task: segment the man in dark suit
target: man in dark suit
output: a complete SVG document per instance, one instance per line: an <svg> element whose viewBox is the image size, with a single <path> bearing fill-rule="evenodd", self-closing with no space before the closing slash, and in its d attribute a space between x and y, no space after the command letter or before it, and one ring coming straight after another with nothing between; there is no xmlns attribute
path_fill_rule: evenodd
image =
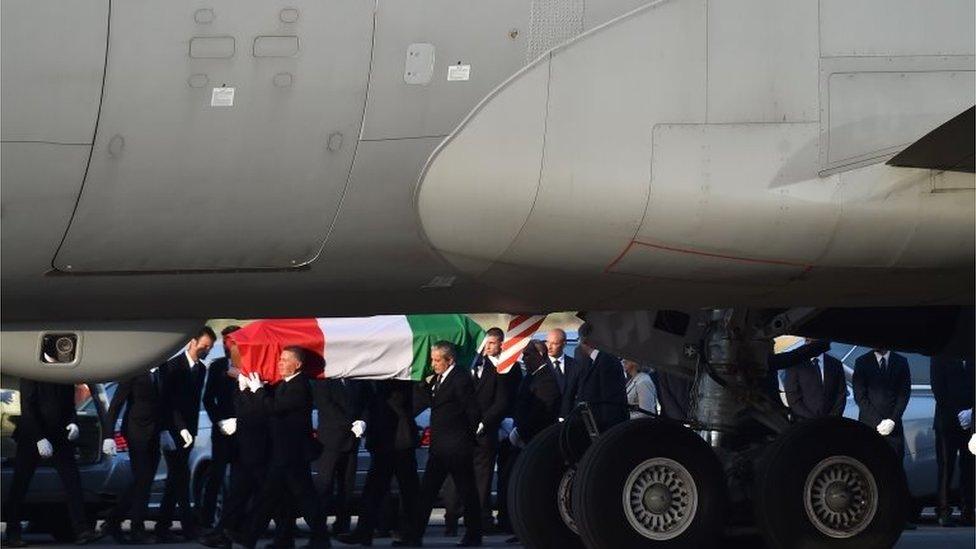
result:
<svg viewBox="0 0 976 549"><path fill-rule="evenodd" d="M76 412L73 385L52 383L21 379L20 389L21 401L21 412L12 438L17 442L13 475L10 490L4 502L6 512L7 532L6 546L22 547L27 545L21 537L21 508L35 470L42 459L48 459L56 469L64 487L70 519L76 534L76 543L84 544L98 539L99 535L89 527L83 506L80 476L74 457L74 445L80 434Z"/></svg>
<svg viewBox="0 0 976 549"><path fill-rule="evenodd" d="M852 381L855 400L859 407L859 420L875 428L887 440L900 460L904 455L904 435L902 423L902 416L909 401L911 389L911 378L907 359L901 355L882 349L877 349L857 357Z"/></svg>
<svg viewBox="0 0 976 549"><path fill-rule="evenodd" d="M234 400L238 392L237 369L231 366L228 355L213 361L209 366L204 389L202 403L211 423L212 458L203 492L202 503L199 509L201 526L208 529L213 525L217 496L223 488L227 467L233 460L237 450L236 439L236 416ZM231 325L220 331L226 354L229 354L227 335L239 330L239 326Z"/></svg>
<svg viewBox="0 0 976 549"><path fill-rule="evenodd" d="M234 541L252 549L258 538L265 530L270 520L277 515L280 508L290 503L297 507L311 528L311 549L330 546L326 519L313 485L310 464L321 452L321 447L312 435L311 415L313 398L308 378L301 370L307 351L297 345L283 348L278 361L278 369L281 379L273 388L265 388L255 372L247 378L248 389L259 397L264 413L267 417L271 439L271 453L267 476L244 534L231 534Z"/></svg>
<svg viewBox="0 0 976 549"><path fill-rule="evenodd" d="M174 540L170 530L175 509L179 505L182 534L186 540L195 540L198 536L196 521L189 501L189 483L190 477L188 461L197 432L202 392L206 370L200 361L204 359L216 340L216 336L211 328L204 325L189 342L183 352L172 358L159 368L158 377L160 385L161 407L163 422L160 442L167 467L167 475L163 497L160 506L160 518L156 523L154 532L158 540L165 543Z"/></svg>
<svg viewBox="0 0 976 549"><path fill-rule="evenodd" d="M847 398L846 381L843 366L840 361L828 354L824 353L785 369L784 387L788 404L794 416L801 419L812 419L824 417L840 417L843 413Z"/></svg>
<svg viewBox="0 0 976 549"><path fill-rule="evenodd" d="M479 356L471 370L472 381L474 385L475 397L480 412L481 420L476 430L476 443L474 451L474 471L482 515L482 530L492 531L494 527L492 508L491 490L498 448L498 432L501 422L508 413L512 396L507 379L497 373L495 366L485 355Z"/></svg>
<svg viewBox="0 0 976 549"><path fill-rule="evenodd" d="M580 330L581 338L576 352L577 374L567 380L566 391L562 398L560 416L567 419L575 406L583 401L589 403L598 427L601 432L629 418L626 396L626 380L620 359L608 353L596 349L587 337L586 324Z"/></svg>
<svg viewBox="0 0 976 549"><path fill-rule="evenodd" d="M159 438L160 424L160 397L156 381L158 370L154 369L118 383L103 424L103 452L109 455L115 455L117 450L114 437L115 423L122 412L121 432L127 444L131 471L133 480L114 507L110 511L102 528L103 533L111 536L120 542L135 544L155 543L155 538L145 531L144 523L151 487L160 458ZM120 525L127 513L131 521L129 539L123 537Z"/></svg>
<svg viewBox="0 0 976 549"><path fill-rule="evenodd" d="M545 344L547 355L547 359L552 368L554 374L557 381L560 392L564 392L567 385L567 380L575 376L578 370L575 359L564 354L564 350L566 342L566 334L564 330L560 329L553 329L548 332L546 337Z"/></svg>
<svg viewBox="0 0 976 549"><path fill-rule="evenodd" d="M400 494L400 500L407 517L412 521L416 514L414 509L419 489L415 451L418 441L413 409L413 382L402 380L362 381L364 396L367 400L365 445L372 457L362 496L362 510L358 518L356 529L348 534L340 534L337 538L341 543L371 545L377 516L389 491L391 479L396 476ZM413 526L408 522L406 531L400 532L402 539L411 540L415 537L410 530Z"/></svg>
<svg viewBox="0 0 976 549"><path fill-rule="evenodd" d="M937 475L937 489L938 497L936 510L939 524L943 526L953 526L952 508L949 502L954 471L958 457L960 475L961 515L964 524L972 525L974 518L974 456L966 449L972 427L972 415L975 401L976 371L972 361L942 356L936 356L931 358L930 371L931 387L936 403L933 427L936 435Z"/></svg>
<svg viewBox="0 0 976 549"><path fill-rule="evenodd" d="M480 503L474 477L473 460L476 432L481 419L474 395L474 389L471 377L463 368L459 370L456 365L457 353L455 346L448 341L440 341L431 346L431 361L435 375L429 379L426 390L421 396L430 403L431 441L429 455L421 487L418 516L413 540L404 540L403 545L412 545L420 542L426 529L435 499L447 475L451 476L463 502L466 533L457 546L479 546L482 540Z"/></svg>
<svg viewBox="0 0 976 549"><path fill-rule="evenodd" d="M693 382L692 378L688 377L662 369L652 371L651 376L657 390L657 399L660 406L662 416L682 422L687 421L689 417L690 401L690 395Z"/></svg>
<svg viewBox="0 0 976 549"><path fill-rule="evenodd" d="M561 395L555 365L551 361L553 356L551 346L547 345L541 349L531 343L525 349L522 356L527 371L515 400L514 428L510 437L518 447L527 445L536 434L557 421L561 403ZM544 351L548 348L549 361L545 357Z"/></svg>
<svg viewBox="0 0 976 549"><path fill-rule="evenodd" d="M363 381L340 379L312 380L313 401L318 412L318 440L324 450L314 464L318 473L315 479L317 492L326 510L333 509L337 517L332 532L348 531L350 510L347 501L347 485L346 481L349 466L355 468L360 439L365 432L367 424L363 421L364 405L362 391Z"/></svg>
<svg viewBox="0 0 976 549"><path fill-rule="evenodd" d="M243 537L241 533L248 525L246 519L262 491L271 452L271 442L268 418L265 412L262 396L248 390L245 376L239 373L234 401L237 447L231 467L229 488L220 519L216 527L199 541L203 544L212 547L224 547L230 543L230 539ZM276 528L276 545L281 545L286 531L291 532L282 525ZM286 506L282 514L291 517L291 509Z"/></svg>
<svg viewBox="0 0 976 549"><path fill-rule="evenodd" d="M494 365L504 387L507 398L507 408L501 418L511 418L514 413L515 395L517 394L523 378L523 369L521 364L516 362L505 370L498 370L501 360L501 356L505 335L502 329L497 327L492 327L486 331L482 354ZM510 522L507 513L507 485L514 452L514 448L507 438L500 441L497 445L497 468L498 472L497 487L497 496L498 512L497 529L504 532L511 532ZM485 435L490 433L486 428Z"/></svg>

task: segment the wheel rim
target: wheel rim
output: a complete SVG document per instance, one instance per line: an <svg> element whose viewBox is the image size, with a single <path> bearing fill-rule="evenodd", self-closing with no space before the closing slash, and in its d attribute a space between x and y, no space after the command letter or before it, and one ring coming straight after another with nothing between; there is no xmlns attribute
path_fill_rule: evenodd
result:
<svg viewBox="0 0 976 549"><path fill-rule="evenodd" d="M652 540L670 540L682 534L690 525L696 515L699 497L696 483L686 468L676 461L666 458L657 457L646 460L634 468L624 483L623 500L625 515L632 528L643 536Z"/></svg>
<svg viewBox="0 0 976 549"><path fill-rule="evenodd" d="M576 468L574 467L566 470L561 479L557 491L557 506L560 516L567 527L575 534L579 534L578 528L574 517L572 505L572 494L573 484L576 474Z"/></svg>
<svg viewBox="0 0 976 549"><path fill-rule="evenodd" d="M833 538L850 538L862 532L871 522L877 510L878 504L878 491L876 481L868 468L858 460L849 456L832 456L823 460L814 467L807 477L804 493L804 502L807 515L814 526L822 533Z"/></svg>

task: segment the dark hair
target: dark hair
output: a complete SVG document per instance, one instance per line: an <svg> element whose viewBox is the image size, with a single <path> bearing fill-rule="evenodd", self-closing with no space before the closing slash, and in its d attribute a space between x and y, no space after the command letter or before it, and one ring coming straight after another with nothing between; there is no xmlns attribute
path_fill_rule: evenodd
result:
<svg viewBox="0 0 976 549"><path fill-rule="evenodd" d="M231 333L232 333L241 329L241 327L237 325L230 325L221 330L221 336L224 337Z"/></svg>
<svg viewBox="0 0 976 549"><path fill-rule="evenodd" d="M431 351L435 350L435 349L447 354L452 359L456 361L457 359L457 350L455 344L449 341L445 340L441 340L434 343L431 347Z"/></svg>
<svg viewBox="0 0 976 549"><path fill-rule="evenodd" d="M497 327L492 327L485 332L485 337L497 337L503 340L504 338L504 332L501 328Z"/></svg>
<svg viewBox="0 0 976 549"><path fill-rule="evenodd" d="M303 347L295 345L290 345L283 348L282 350L292 353L298 360L298 361L304 365L306 361L306 351Z"/></svg>
<svg viewBox="0 0 976 549"><path fill-rule="evenodd" d="M212 341L216 341L216 335L212 328L204 324L195 334L192 339L198 339L205 336L210 338Z"/></svg>

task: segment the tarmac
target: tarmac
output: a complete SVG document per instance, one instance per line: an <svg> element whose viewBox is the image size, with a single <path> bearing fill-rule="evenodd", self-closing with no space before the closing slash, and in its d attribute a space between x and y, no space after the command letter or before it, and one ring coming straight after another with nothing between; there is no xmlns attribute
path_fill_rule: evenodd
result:
<svg viewBox="0 0 976 549"><path fill-rule="evenodd" d="M895 549L973 549L976 544L976 530L971 527L942 528L934 523L934 517L930 517L914 530L905 532L899 542L895 545ZM459 537L444 537L443 510L435 510L427 535L424 540L424 547L454 547ZM744 533L726 539L722 545L722 549L756 549L765 547L760 536L754 533ZM58 544L45 534L36 534L24 533L24 539L32 546L51 548L78 548L72 544ZM517 543L507 543L508 535L492 535L484 539L484 547L492 548L518 549L524 547ZM183 542L185 543L158 544L151 547L170 549L199 549L205 547L197 543ZM112 540L105 538L89 545L99 547L116 546ZM388 538L379 538L374 540L373 545L379 547L390 546L392 540ZM300 537L295 543L300 548L308 541ZM355 547L341 544L333 540L333 547ZM257 545L262 549L271 539L267 539ZM300 528L305 529L304 522L299 522ZM460 529L463 535L463 525Z"/></svg>

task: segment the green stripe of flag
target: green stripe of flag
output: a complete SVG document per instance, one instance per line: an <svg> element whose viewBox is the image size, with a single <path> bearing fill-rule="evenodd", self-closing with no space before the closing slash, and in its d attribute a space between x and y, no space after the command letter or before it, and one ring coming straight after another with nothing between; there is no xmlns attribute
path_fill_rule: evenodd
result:
<svg viewBox="0 0 976 549"><path fill-rule="evenodd" d="M431 371L430 360L430 348L433 343L442 340L450 341L457 345L459 354L457 363L465 368L472 364L478 349L484 337L484 331L480 326L465 315L451 314L432 314L428 315L407 315L406 319L413 333L413 359L410 369L411 380L421 380Z"/></svg>

